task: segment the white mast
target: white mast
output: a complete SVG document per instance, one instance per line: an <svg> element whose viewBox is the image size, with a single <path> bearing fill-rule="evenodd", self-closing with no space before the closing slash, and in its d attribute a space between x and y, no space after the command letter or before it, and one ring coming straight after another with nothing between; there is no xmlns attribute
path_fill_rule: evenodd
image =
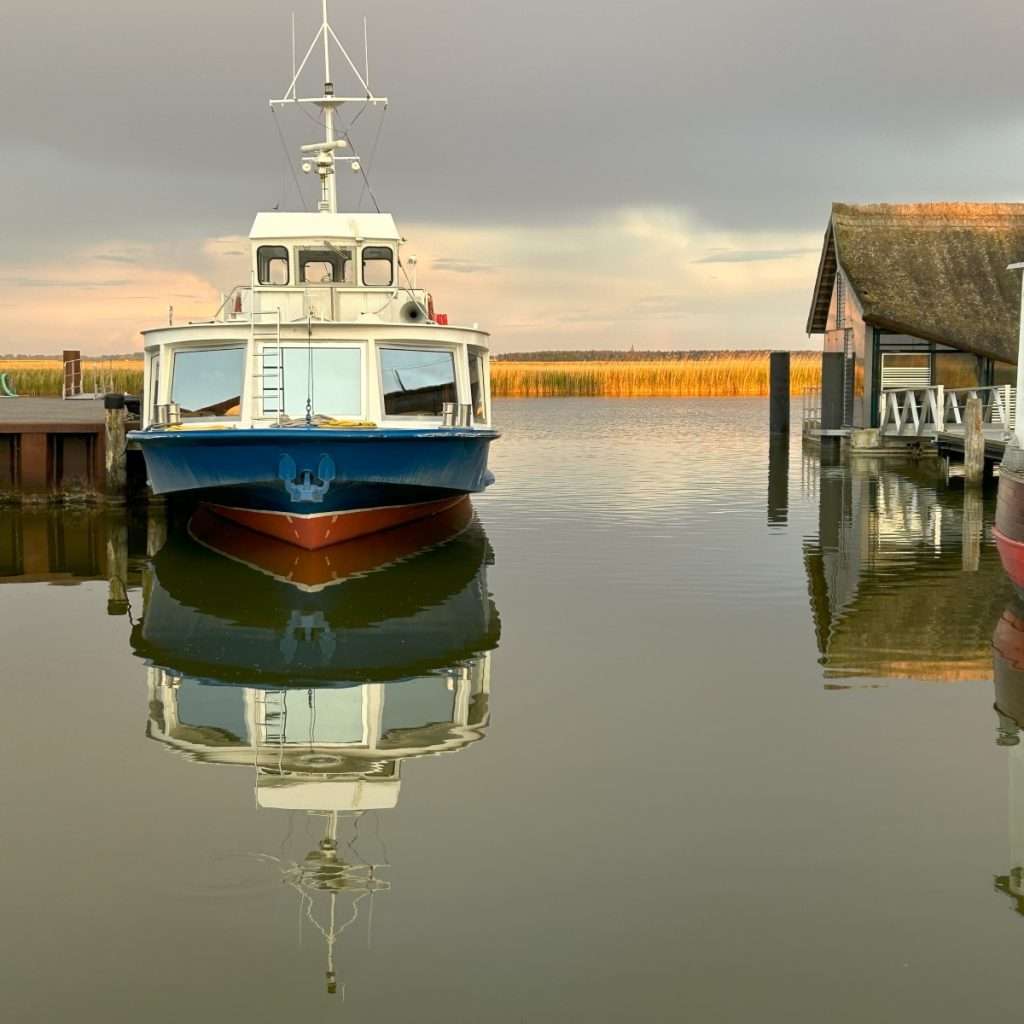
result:
<svg viewBox="0 0 1024 1024"><path fill-rule="evenodd" d="M364 45L365 73L360 72L330 25L328 19L327 0L322 0L322 22L298 68L293 70L292 80L282 99L269 101L272 108L292 103L315 104L323 112L325 137L323 141L302 146L301 151L307 159L303 159L302 168L306 173L315 169L320 178L321 194L318 207L321 212L337 213L337 195L335 179L335 164L338 159L348 162L353 171L360 171L360 164L356 154L338 157L338 151L349 148L347 139L335 139L334 110L345 103L387 104L387 98L373 96L368 83L368 52L364 22ZM364 90L363 96L337 96L331 76L330 42L333 38L349 67ZM317 43L322 38L324 61L324 83L321 96L298 97L297 83Z"/></svg>

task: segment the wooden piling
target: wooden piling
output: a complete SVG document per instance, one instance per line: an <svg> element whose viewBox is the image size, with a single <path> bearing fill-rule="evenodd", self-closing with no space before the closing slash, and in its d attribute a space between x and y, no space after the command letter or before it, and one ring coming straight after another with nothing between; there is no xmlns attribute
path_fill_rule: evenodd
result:
<svg viewBox="0 0 1024 1024"><path fill-rule="evenodd" d="M967 400L964 418L965 429L964 446L964 471L965 485L969 487L981 487L984 473L985 441L982 424L982 402L978 396L973 395Z"/></svg>
<svg viewBox="0 0 1024 1024"><path fill-rule="evenodd" d="M105 485L108 499L116 501L124 501L127 481L126 410L124 394L107 394L104 399L105 419Z"/></svg>
<svg viewBox="0 0 1024 1024"><path fill-rule="evenodd" d="M770 357L770 374L769 387L770 409L770 436L788 436L790 429L790 352L771 352Z"/></svg>

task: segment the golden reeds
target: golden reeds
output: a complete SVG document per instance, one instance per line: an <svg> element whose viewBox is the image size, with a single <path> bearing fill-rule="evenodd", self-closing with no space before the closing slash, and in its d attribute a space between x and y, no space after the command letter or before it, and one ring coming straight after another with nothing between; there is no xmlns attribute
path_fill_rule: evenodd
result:
<svg viewBox="0 0 1024 1024"><path fill-rule="evenodd" d="M0 373L6 373L10 383L18 395L31 396L57 396L61 395L64 376L60 359L32 358L0 358ZM141 392L143 381L143 360L122 357L111 359L83 359L83 386L90 391L95 380L114 390L132 394Z"/></svg>
<svg viewBox="0 0 1024 1024"><path fill-rule="evenodd" d="M699 357L666 360L620 361L515 362L511 360L491 361L492 394L496 397L720 397L763 396L768 394L769 354L739 354L724 352ZM800 394L806 388L819 386L821 356L817 353L793 353L791 359L791 394Z"/></svg>
<svg viewBox="0 0 1024 1024"><path fill-rule="evenodd" d="M768 353L736 353L722 352L690 358L647 360L533 362L491 361L492 394L496 397L718 397L763 396L768 394ZM6 372L17 393L25 395L60 395L63 377L60 360L0 358L0 372ZM83 360L87 384L95 371L111 379L115 390L138 394L142 387L142 360L126 358ZM811 352L791 354L791 390L794 395L820 384L820 354Z"/></svg>

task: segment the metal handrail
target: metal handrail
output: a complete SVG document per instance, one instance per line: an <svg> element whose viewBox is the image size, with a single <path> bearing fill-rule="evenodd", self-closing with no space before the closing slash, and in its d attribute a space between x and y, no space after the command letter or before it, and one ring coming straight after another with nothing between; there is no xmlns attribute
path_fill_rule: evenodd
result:
<svg viewBox="0 0 1024 1024"><path fill-rule="evenodd" d="M112 362L102 358L93 361L91 366L87 365L84 359L78 357L62 362L62 374L61 397L66 399L91 395L103 395L114 391L114 379ZM92 373L92 390L87 390L88 373Z"/></svg>

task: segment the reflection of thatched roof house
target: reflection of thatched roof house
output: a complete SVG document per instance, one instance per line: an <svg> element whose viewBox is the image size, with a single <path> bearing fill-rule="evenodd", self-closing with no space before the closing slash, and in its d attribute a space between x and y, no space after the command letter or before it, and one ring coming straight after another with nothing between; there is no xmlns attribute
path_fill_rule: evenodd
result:
<svg viewBox="0 0 1024 1024"><path fill-rule="evenodd" d="M1024 203L950 203L850 205L834 203L825 236L807 324L807 333L825 335L824 352L844 353L848 360L844 421L857 427L877 423L878 391L888 385L1013 383L1008 365L1017 363L1021 279L1006 266L1024 259Z"/></svg>
<svg viewBox="0 0 1024 1024"><path fill-rule="evenodd" d="M953 682L963 680L986 680L992 677L992 630L1007 600L1008 588L995 550L984 548L978 572L961 573L959 551L937 553L922 551L902 561L897 571L894 566L863 567L856 591L844 605L833 605L821 550L813 547L805 552L816 635L826 678L878 677Z"/></svg>
<svg viewBox="0 0 1024 1024"><path fill-rule="evenodd" d="M863 677L950 681L992 678L992 631L1012 591L993 546L978 543L991 508L979 518L965 517L961 495L936 486L923 467L901 466L898 472L879 470L861 461L823 471L818 481L819 525L817 536L805 541L804 556L817 644L826 678ZM977 556L969 559L974 571L963 570L965 552Z"/></svg>

